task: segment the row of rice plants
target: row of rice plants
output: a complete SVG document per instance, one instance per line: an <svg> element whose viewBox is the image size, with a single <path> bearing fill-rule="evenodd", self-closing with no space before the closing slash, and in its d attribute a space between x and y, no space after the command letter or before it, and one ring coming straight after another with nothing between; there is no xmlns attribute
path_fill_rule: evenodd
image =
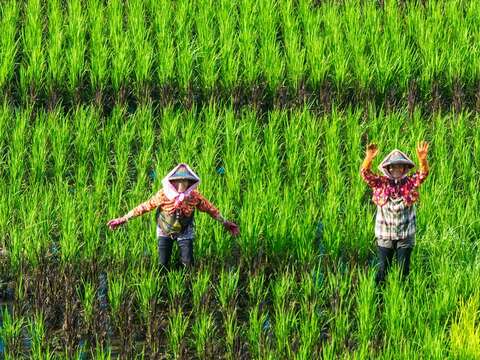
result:
<svg viewBox="0 0 480 360"><path fill-rule="evenodd" d="M118 106L105 124L101 120L101 114L90 107L79 108L63 118L62 112L37 113L32 127L28 127L30 111L13 111L7 107L3 107L3 127L15 126L11 132L4 132L2 138L5 160L2 175L10 191L6 202L12 211L4 221L37 223L33 209L43 206L54 209L48 216L49 226L44 227L45 239L57 238L73 252L62 253L66 260L76 257L79 250L91 260L105 251L120 263L124 263L130 254L142 255L144 251L155 257L155 245L148 239L151 232L149 215L133 221L118 233L105 232L102 219L124 212L149 197L159 188L162 176L178 161L187 161L200 171L204 180L203 191L227 216L239 218L243 231L238 243L243 253L253 255L260 250L280 254L301 254L311 261L315 248L315 226L321 220L325 228L324 241L329 251L338 255L343 248L367 255L371 245L373 209L363 196L367 190L358 177L358 166L363 153L364 142L361 138L384 139L382 149L387 150L396 147L411 150L420 139L432 139L435 144L431 153L432 177L425 185L420 210L426 214L419 217L419 229L426 232L449 228L451 217L464 226L455 230L468 240L478 233L478 225L473 220L479 204L473 198L460 205L449 193L476 193L478 160L474 156L478 150L476 118L465 114L453 117L434 117L431 125L425 124L417 112L414 119L408 122L406 113L378 114L372 110L365 122L358 112L337 112L317 118L307 111L291 113L278 111L270 113L263 124L253 112L245 112L237 118L231 110L220 110L214 106L200 113L201 122L194 111L184 113L171 109L164 109L158 118L148 106L130 116ZM216 253L227 255L234 247L232 241L208 216L198 216L198 256L202 257ZM434 230L428 220L430 215L440 223ZM226 174L218 173L221 166ZM363 226L358 225L360 215ZM451 129L449 138L446 129Z"/></svg>
<svg viewBox="0 0 480 360"><path fill-rule="evenodd" d="M0 46L2 52L0 85L3 90L19 88L15 98L27 101L48 98L54 105L63 93L74 101L94 98L101 104L105 91L121 103L131 94L142 104L150 98L153 86L165 90L162 96L173 97L176 90L186 95L188 102L195 101L197 92L209 94L216 88L231 96L239 86L250 89L260 84L271 94L286 85L296 94L302 84L315 91L328 84L340 95L356 94L360 98L370 99L376 94L394 99L410 94L413 102L419 95L423 101L439 102L443 93L459 110L467 98L472 100L478 84L478 42L480 17L476 3L457 0L448 2L430 1L426 4L388 1L383 8L374 3L351 0L339 3L329 2L318 5L311 0L279 2L274 0L221 2L218 10L215 2L131 1L127 3L112 0L106 5L97 0L75 1L63 6L56 0L43 2L32 0L23 3L12 0L1 6L0 21L4 30Z"/></svg>

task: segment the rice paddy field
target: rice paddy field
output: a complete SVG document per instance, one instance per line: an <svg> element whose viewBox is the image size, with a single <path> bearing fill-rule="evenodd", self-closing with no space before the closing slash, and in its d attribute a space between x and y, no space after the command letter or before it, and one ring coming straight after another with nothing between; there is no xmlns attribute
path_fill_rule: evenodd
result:
<svg viewBox="0 0 480 360"><path fill-rule="evenodd" d="M70 0L5 0L0 3L0 242L0 284L1 302L0 356L6 359L448 359L480 359L480 258L478 251L480 231L480 5L474 1L452 1L176 0ZM395 147L414 157L415 145L422 140L430 142L430 175L422 186L417 211L417 239L410 277L403 283L395 266L382 290L375 287L376 249L374 234L375 205L359 171L367 142L379 143L380 155L374 166ZM105 222L126 212L160 190L162 177L179 162L188 162L203 180L199 189L228 218L240 225L241 235L235 239L205 213L196 216L195 269L186 272L180 265L166 273L159 270L154 213L137 218L113 233Z"/></svg>

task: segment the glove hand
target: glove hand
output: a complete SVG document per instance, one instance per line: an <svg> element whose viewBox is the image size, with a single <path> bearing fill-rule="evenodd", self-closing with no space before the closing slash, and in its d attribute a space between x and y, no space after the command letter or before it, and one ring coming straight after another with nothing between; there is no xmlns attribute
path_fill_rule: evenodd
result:
<svg viewBox="0 0 480 360"><path fill-rule="evenodd" d="M107 222L107 226L112 230L114 230L123 224L127 222L127 219L124 217L119 218L113 219Z"/></svg>
<svg viewBox="0 0 480 360"><path fill-rule="evenodd" d="M421 160L426 159L428 151L429 144L425 141L422 141L422 142L418 144L416 151L417 153L417 157Z"/></svg>
<svg viewBox="0 0 480 360"><path fill-rule="evenodd" d="M368 158L372 159L376 157L379 151L377 145L373 143L371 143L367 145L366 150L366 154Z"/></svg>
<svg viewBox="0 0 480 360"><path fill-rule="evenodd" d="M237 236L240 234L239 227L235 223L228 221L224 221L223 224L226 230L230 232L232 236L236 237Z"/></svg>

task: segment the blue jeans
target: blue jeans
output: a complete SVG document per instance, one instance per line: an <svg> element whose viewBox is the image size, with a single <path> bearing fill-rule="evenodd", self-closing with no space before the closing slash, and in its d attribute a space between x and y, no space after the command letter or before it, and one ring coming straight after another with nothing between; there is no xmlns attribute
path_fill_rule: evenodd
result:
<svg viewBox="0 0 480 360"><path fill-rule="evenodd" d="M401 276L403 280L409 275L410 267L410 259L413 248L411 247L397 247L397 241L393 241L393 248L389 248L377 246L378 250L379 262L379 267L378 271L376 275L376 282L378 286L384 283L387 274L392 264L394 255L396 255L397 261L401 269Z"/></svg>
<svg viewBox="0 0 480 360"><path fill-rule="evenodd" d="M159 259L160 263L164 268L168 269L173 246L173 242L177 242L180 250L180 256L183 266L188 267L192 267L194 262L193 255L193 238L187 239L177 239L177 240L167 237L160 236L158 239L158 247Z"/></svg>

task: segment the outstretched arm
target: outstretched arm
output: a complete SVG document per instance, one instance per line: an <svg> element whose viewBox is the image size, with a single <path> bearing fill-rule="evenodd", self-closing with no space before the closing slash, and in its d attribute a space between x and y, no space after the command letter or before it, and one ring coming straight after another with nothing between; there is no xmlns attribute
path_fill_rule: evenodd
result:
<svg viewBox="0 0 480 360"><path fill-rule="evenodd" d="M218 221L222 222L225 228L234 236L239 235L239 230L238 226L234 223L226 220L221 214L218 209L197 191L195 194L198 200L196 207L199 211L205 212Z"/></svg>
<svg viewBox="0 0 480 360"><path fill-rule="evenodd" d="M160 206L161 202L161 190L148 200L135 207L122 217L110 220L107 225L112 230L125 223L132 218L139 216L152 210Z"/></svg>
<svg viewBox="0 0 480 360"><path fill-rule="evenodd" d="M422 141L417 147L416 151L418 160L420 165L418 170L411 178L414 187L419 187L427 177L429 173L429 165L427 160L428 150L429 145L426 141Z"/></svg>
<svg viewBox="0 0 480 360"><path fill-rule="evenodd" d="M379 182L381 181L381 177L375 174L371 170L373 159L378 155L378 149L377 145L372 143L367 145L365 158L362 164L360 172L363 179L371 188L378 186Z"/></svg>

